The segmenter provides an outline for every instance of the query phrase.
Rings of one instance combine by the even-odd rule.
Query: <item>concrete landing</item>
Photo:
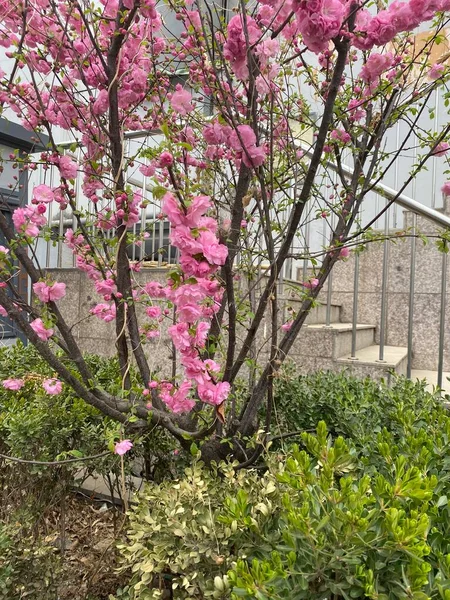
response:
[[[379,366],[385,368],[393,368],[397,367],[399,363],[407,357],[407,349],[403,347],[389,346],[384,347],[384,361],[379,360],[379,345],[372,345],[361,349],[355,353],[355,358],[351,358],[350,356],[343,356],[338,359],[338,363],[353,363],[366,365]]]
[[[349,353],[343,355],[336,360],[337,364],[342,368],[348,369],[350,373],[362,377],[368,376],[378,380],[382,378],[390,381],[390,373],[393,371],[400,375],[406,375],[407,359],[407,349],[403,347],[389,346],[384,346],[384,361],[379,361],[379,346],[372,344],[356,351],[355,358],[351,358]]]
[[[417,379],[420,380],[427,380],[427,390],[432,391],[437,385],[438,372],[429,370],[411,370],[411,378],[413,381]],[[450,381],[447,379],[450,378],[450,372],[443,372],[442,388],[445,393],[450,394]]]

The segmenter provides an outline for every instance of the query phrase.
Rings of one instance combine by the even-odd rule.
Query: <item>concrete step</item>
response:
[[[438,375],[438,371],[424,370],[417,370],[413,369],[411,372],[411,378],[413,381],[417,379],[421,381],[426,379],[427,383],[427,388],[431,393],[437,385]],[[447,379],[450,378],[450,372],[443,372],[442,385],[442,391],[446,394],[450,394],[450,381]]]
[[[350,357],[349,353],[344,354],[337,359],[336,363],[343,369],[348,369],[350,373],[359,377],[364,377],[369,376],[378,380],[382,378],[389,380],[391,371],[401,375],[406,375],[407,363],[407,348],[394,346],[384,346],[384,361],[379,360],[379,345],[370,345],[357,351],[354,358]]]
[[[327,308],[326,304],[321,303],[314,307],[309,313],[306,319],[305,323],[309,325],[320,324],[326,324]],[[341,304],[331,304],[330,317],[331,323],[338,323],[340,320]]]
[[[335,322],[328,326],[321,324],[313,324],[305,325],[292,348],[292,358],[295,360],[297,356],[302,359],[302,363],[309,357],[313,358],[336,359],[351,352],[352,330],[352,324],[348,323],[339,323]],[[375,327],[368,324],[358,324],[356,330],[356,346],[358,350],[374,343],[374,339]]]

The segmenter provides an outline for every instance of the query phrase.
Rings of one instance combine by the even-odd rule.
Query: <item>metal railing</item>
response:
[[[437,371],[436,380],[438,387],[442,388],[445,368],[450,369],[450,357],[445,356],[446,340],[446,320],[448,253],[442,250],[440,273],[427,273],[428,277],[440,278],[439,303],[439,326],[437,347],[429,349],[437,355],[432,369],[428,362],[426,368],[420,365],[415,365],[414,338],[416,282],[417,278],[417,237],[419,233],[418,224],[418,217],[424,218],[435,226],[437,237],[439,228],[450,230],[450,216],[433,208],[431,208],[380,182],[373,185],[373,191],[386,200],[384,210],[384,223],[379,233],[384,237],[382,259],[381,288],[379,294],[379,315],[376,320],[379,331],[378,363],[385,363],[386,341],[389,333],[388,329],[389,275],[390,253],[392,244],[390,222],[392,215],[391,208],[396,204],[411,213],[411,226],[407,234],[410,241],[409,256],[408,314],[403,337],[406,343],[407,357],[406,376],[411,379],[413,369],[429,371]],[[351,321],[352,329],[351,352],[349,358],[357,362],[358,306],[360,299],[360,278],[361,274],[360,253],[355,251],[353,264],[352,316]],[[327,309],[326,326],[330,326],[331,305],[336,295],[333,289],[333,277],[331,273],[327,281],[326,299]],[[346,165],[340,165],[338,169],[350,178],[353,174],[353,169]],[[326,164],[328,169],[337,172],[338,167],[331,161]],[[303,273],[307,273],[308,265],[305,258]],[[312,151],[304,147],[305,154],[311,156]],[[305,249],[310,246],[309,238],[305,240]],[[412,184],[413,194],[415,191],[415,180]],[[422,278],[424,273],[422,268]]]

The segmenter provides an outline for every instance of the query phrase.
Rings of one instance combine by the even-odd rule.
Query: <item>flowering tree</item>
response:
[[[435,88],[447,85],[447,67],[430,62],[430,52],[443,40],[450,0],[409,0],[367,10],[359,0],[261,0],[252,5],[241,1],[231,10],[193,0],[169,0],[164,9],[183,29],[176,38],[164,23],[154,0],[102,0],[98,6],[81,0],[4,0],[1,5],[0,44],[7,58],[8,72],[0,72],[0,103],[14,112],[26,128],[49,135],[49,149],[36,160],[13,157],[22,171],[58,169],[61,182],[56,186],[43,182],[33,188],[31,203],[13,211],[14,230],[0,213],[0,227],[7,244],[0,248],[0,300],[2,315],[12,319],[55,371],[55,378],[43,383],[48,394],[59,393],[62,381],[73,388],[81,398],[133,431],[161,425],[186,445],[199,438],[206,461],[240,454],[241,441],[258,429],[258,412],[266,404],[266,434],[273,401],[273,382],[335,262],[348,255],[349,246],[364,239],[366,228],[357,218],[364,201],[405,149],[418,145],[418,158],[399,189],[400,194],[429,159],[446,154],[450,125],[435,134],[419,130],[417,125]],[[100,300],[92,314],[106,321],[115,320],[117,353],[123,385],[120,397],[111,396],[97,384],[57,303],[66,293],[65,285],[51,280],[34,258],[36,238],[49,236],[47,213],[50,204],[62,210],[71,207],[77,228],[66,230],[63,241],[76,257],[76,265],[93,281]],[[132,233],[148,201],[127,186],[127,171],[135,163],[153,184],[153,197],[162,199],[163,212],[171,225],[171,243],[179,251],[179,265],[170,273],[166,285],[153,281],[138,285],[133,274],[141,265],[130,261],[126,248],[145,239],[145,232]],[[326,218],[333,231],[322,252],[314,258],[315,271],[297,290],[300,307],[282,324],[277,282],[307,222]],[[149,369],[145,345],[158,335],[162,321],[174,318],[168,329],[181,366],[170,381]],[[249,390],[236,400],[236,380],[251,355],[265,315],[270,314],[270,349]],[[158,130],[164,138],[160,145],[128,154],[124,140],[129,132]],[[15,291],[14,278],[18,263],[30,276],[36,300],[31,305]],[[409,128],[394,154],[384,151],[385,134],[401,119]],[[410,31],[433,19],[433,34],[417,49]],[[70,133],[79,152],[77,161],[58,144],[61,129]],[[75,179],[81,180],[85,208],[75,205]],[[312,215],[305,208],[312,197],[322,200],[322,209]],[[140,376],[140,388],[131,382],[130,364],[134,361]],[[249,283],[237,299],[235,281],[237,274]],[[23,382],[13,378],[2,383],[10,390],[19,389]],[[238,309],[250,297],[251,311],[243,318]],[[179,69],[187,71],[186,85],[176,84]],[[251,293],[254,279],[263,283],[258,297]],[[138,306],[145,306],[145,322],[138,322]],[[329,164],[334,163],[338,178],[331,178]]]

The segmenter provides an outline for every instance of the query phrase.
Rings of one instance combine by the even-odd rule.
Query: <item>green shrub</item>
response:
[[[12,524],[5,526],[0,524],[0,600],[21,600],[25,598],[44,600],[54,600],[57,596],[57,585],[59,570],[59,559],[56,553],[56,548],[47,543],[37,540],[29,534],[24,534],[25,524]]]
[[[131,568],[133,575],[121,598],[140,600],[161,598],[157,574],[173,584],[173,598],[187,600],[208,598],[344,600],[356,598],[378,600],[450,600],[450,418],[436,397],[425,392],[424,387],[400,379],[391,390],[368,381],[360,383],[348,377],[320,375],[323,392],[328,383],[334,389],[324,410],[333,434],[320,421],[315,435],[305,432],[299,436],[300,447],[295,446],[285,453],[280,449],[267,455],[265,469],[234,473],[231,466],[223,466],[217,474],[204,470],[197,461],[176,484],[169,482],[147,487],[132,511],[127,542],[120,546],[125,568]],[[342,429],[352,432],[352,440],[335,435],[342,424]],[[316,418],[312,401],[308,418],[311,425]],[[347,409],[345,398],[354,397],[353,407]],[[358,422],[357,411],[363,403],[364,411]],[[339,393],[338,381],[345,385]]]
[[[320,420],[324,420],[332,436],[341,435],[352,439],[354,443],[363,445],[375,434],[385,428],[396,436],[403,434],[403,419],[401,415],[403,411],[411,411],[416,415],[424,415],[431,411],[441,408],[441,396],[426,391],[424,382],[413,381],[402,378],[395,379],[391,387],[370,378],[360,379],[344,373],[320,372],[308,375],[295,375],[291,368],[287,368],[283,375],[276,380],[275,407],[272,429],[276,435],[298,430],[303,431],[314,430]]]

